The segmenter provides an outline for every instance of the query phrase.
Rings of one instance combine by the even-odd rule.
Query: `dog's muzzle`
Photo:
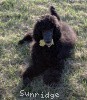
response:
[[[43,34],[43,39],[45,43],[45,45],[47,45],[49,47],[54,44],[53,40],[52,36],[53,38],[53,30],[51,29],[52,30],[45,31]]]
[[[51,47],[54,43],[52,38],[52,41],[48,43],[46,42],[45,44],[49,47]]]

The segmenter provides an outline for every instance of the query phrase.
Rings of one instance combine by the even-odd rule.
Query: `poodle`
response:
[[[41,16],[41,17],[36,23],[34,27],[33,32],[26,35],[23,39],[19,41],[19,44],[23,44],[26,41],[30,42],[34,42],[32,47],[31,48],[31,54],[32,62],[31,64],[23,74],[23,85],[26,86],[31,82],[33,78],[45,72],[43,76],[43,80],[45,84],[50,85],[52,84],[60,81],[61,75],[64,68],[64,63],[65,59],[66,59],[72,55],[76,40],[76,34],[72,28],[66,23],[61,20],[59,15],[57,13],[54,7],[52,5],[50,8],[50,14],[45,15]]]

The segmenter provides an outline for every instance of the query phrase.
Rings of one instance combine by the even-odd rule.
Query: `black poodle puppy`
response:
[[[52,14],[45,15],[40,18],[41,19],[37,21],[34,28],[32,35],[31,34],[27,34],[23,39],[19,41],[19,44],[23,44],[25,41],[34,42],[33,46],[31,47],[32,49],[31,51],[32,63],[27,69],[24,73],[23,76],[23,83],[25,86],[35,77],[39,75],[45,71],[45,73],[43,77],[44,82],[49,85],[53,83],[55,83],[59,81],[61,76],[62,71],[64,67],[64,60],[69,57],[70,57],[74,48],[75,43],[76,39],[76,35],[72,28],[60,19],[59,15],[58,15],[53,6],[50,7],[50,13]]]

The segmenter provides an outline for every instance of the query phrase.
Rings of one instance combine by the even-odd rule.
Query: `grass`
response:
[[[76,1],[72,3],[67,1],[67,0],[21,0],[1,0],[0,3],[0,100],[48,100],[52,100],[50,99],[57,100],[87,100],[87,33],[87,4],[86,0],[81,1],[83,2]],[[57,11],[60,15],[62,20],[66,21],[67,22],[73,27],[77,34],[77,41],[75,49],[75,57],[73,58],[68,59],[65,63],[65,67],[60,84],[55,88],[47,86],[43,83],[42,76],[40,76],[34,79],[31,84],[31,87],[26,87],[25,91],[27,92],[34,93],[38,93],[44,95],[48,93],[49,92],[51,97],[47,98],[46,97],[41,99],[41,96],[37,96],[36,98],[30,98],[25,96],[21,97],[20,93],[22,82],[20,75],[20,71],[24,68],[25,69],[27,65],[28,67],[30,57],[30,53],[29,48],[27,44],[20,47],[17,44],[20,39],[23,38],[24,34],[33,28],[35,23],[40,16],[44,14],[49,12],[48,7],[49,9],[50,5],[54,5]],[[53,94],[55,94],[58,93],[60,97],[57,97]]]

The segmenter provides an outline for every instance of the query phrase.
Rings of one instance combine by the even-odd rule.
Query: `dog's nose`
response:
[[[47,41],[45,42],[49,44],[51,42],[52,41]]]

